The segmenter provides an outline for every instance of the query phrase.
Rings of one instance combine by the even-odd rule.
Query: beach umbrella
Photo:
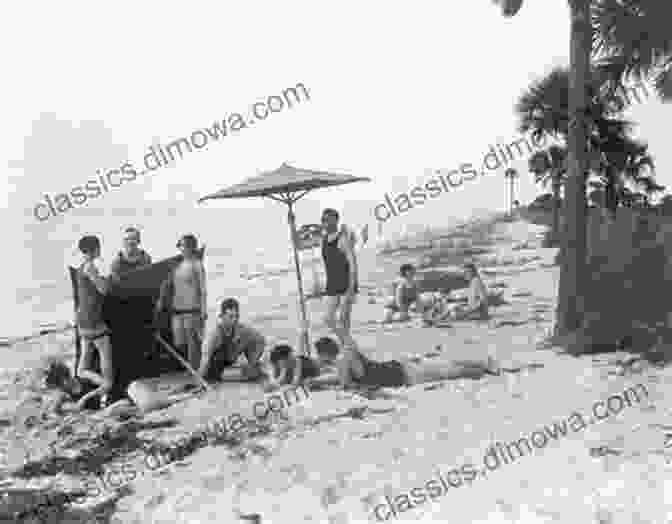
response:
[[[250,177],[240,183],[201,198],[197,201],[200,203],[206,200],[260,197],[265,197],[283,203],[288,206],[288,221],[293,252],[298,287],[302,328],[302,341],[304,345],[303,352],[309,352],[310,345],[304,293],[298,253],[299,240],[296,225],[294,210],[294,204],[300,199],[313,190],[326,187],[335,186],[361,181],[370,181],[370,178],[299,168],[283,163],[279,168]]]

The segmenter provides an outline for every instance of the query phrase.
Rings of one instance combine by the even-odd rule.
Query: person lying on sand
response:
[[[262,376],[262,370],[261,359],[265,350],[266,342],[262,334],[251,326],[240,322],[240,304],[235,298],[229,298],[222,301],[216,327],[208,336],[204,347],[203,358],[199,373],[207,381],[217,381],[226,377],[227,380],[256,380]],[[241,354],[245,354],[248,364],[242,368],[238,376],[232,376],[227,368],[232,368]]]
[[[61,393],[52,407],[58,413],[83,409],[92,410],[99,410],[104,408],[96,398],[86,396],[97,387],[88,380],[72,376],[70,369],[65,363],[51,360],[44,371],[44,386],[49,389],[57,389]],[[105,412],[110,414],[119,415],[124,414],[129,415],[169,406],[181,399],[193,395],[189,394],[174,395],[169,397],[149,388],[141,381],[136,381],[131,383],[127,389],[127,399],[122,399],[106,407]]]
[[[400,277],[393,284],[393,291],[392,295],[385,304],[385,314],[383,322],[386,323],[394,321],[405,321],[410,319],[409,310],[414,303],[419,314],[424,314],[432,305],[420,295],[419,287],[415,279],[416,273],[416,268],[411,264],[403,264],[400,268]]]
[[[488,293],[477,268],[474,263],[466,263],[464,267],[465,278],[469,283],[467,295],[467,305],[461,305],[457,304],[446,308],[440,313],[425,319],[426,324],[431,325],[447,321],[472,320],[486,320],[490,318],[489,311],[489,300]]]
[[[344,387],[358,386],[381,387],[400,387],[435,381],[462,378],[480,378],[487,374],[498,375],[502,372],[497,361],[490,357],[486,360],[422,361],[415,359],[394,360],[382,362],[370,360],[358,349],[352,338],[349,347],[341,351],[337,342],[329,337],[322,337],[314,344],[318,355],[318,360],[308,359],[311,371],[316,366],[320,371],[320,376],[303,376],[302,382],[313,386],[336,385]],[[283,364],[276,364],[277,369],[290,368],[299,360],[291,356],[284,358],[286,352],[278,355],[277,360],[284,360]],[[305,360],[301,362],[303,369]]]
[[[274,347],[271,351],[269,357],[270,368],[267,372],[267,377],[266,390],[273,390],[285,385],[292,385],[296,386],[319,376],[320,372],[319,362],[304,355],[296,355],[292,347],[286,344],[281,344]]]

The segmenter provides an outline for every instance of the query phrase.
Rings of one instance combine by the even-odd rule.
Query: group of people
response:
[[[363,355],[350,333],[352,308],[358,292],[358,269],[355,251],[355,236],[349,228],[339,223],[339,213],[333,209],[325,209],[322,214],[322,254],[326,275],[326,310],[324,322],[333,336],[322,337],[315,344],[316,359],[309,356],[309,347],[296,350],[285,343],[273,348],[265,360],[266,339],[256,328],[240,322],[240,303],[234,298],[227,298],[220,303],[215,327],[204,337],[207,309],[206,272],[198,253],[198,242],[193,234],[182,235],[177,244],[182,257],[161,287],[155,313],[170,314],[174,347],[185,356],[189,366],[206,381],[229,380],[263,380],[267,389],[300,384],[353,386],[398,387],[427,381],[464,377],[476,378],[484,374],[500,372],[496,362],[489,358],[483,361],[423,362],[413,358],[402,361],[375,362]],[[92,407],[94,399],[104,408],[115,381],[114,362],[109,329],[103,318],[103,300],[112,282],[127,273],[151,264],[152,257],[140,247],[140,231],[129,227],[124,232],[123,249],[114,257],[108,276],[104,276],[98,261],[101,251],[101,241],[95,236],[84,236],[77,244],[84,258],[77,271],[78,308],[76,315],[77,326],[86,343],[74,378],[66,367],[54,362],[47,373],[47,384],[67,392],[64,399],[72,401],[78,409]],[[487,315],[487,294],[475,266],[466,268],[470,283],[470,300],[466,307],[444,311],[422,301],[415,280],[415,267],[404,264],[389,311],[407,317],[409,309],[414,302],[429,322],[439,322],[447,318],[464,318]],[[155,393],[136,380],[127,389],[127,396],[138,406],[157,405]],[[93,367],[93,354],[99,354],[100,372]],[[233,367],[244,353],[247,363],[240,367]]]
[[[178,240],[177,245],[181,258],[161,287],[155,310],[157,315],[169,314],[174,345],[186,358],[191,367],[207,379],[212,379],[227,365],[233,365],[241,352],[246,352],[249,361],[255,363],[262,353],[265,341],[259,332],[238,322],[240,310],[238,301],[232,298],[224,300],[221,305],[216,328],[204,339],[203,335],[207,318],[207,288],[205,267],[198,254],[198,241],[193,234],[185,234]],[[59,385],[77,400],[76,407],[80,409],[96,405],[106,406],[115,381],[115,364],[111,341],[111,332],[103,317],[103,301],[112,284],[130,272],[152,264],[152,257],[140,247],[141,237],[138,228],[129,227],[124,232],[123,248],[115,255],[107,276],[100,266],[101,243],[98,237],[90,235],[82,237],[77,245],[84,259],[77,269],[76,291],[77,295],[76,325],[83,342],[82,354],[74,376],[69,375],[63,367],[54,362],[47,374],[47,382],[54,386]],[[129,386],[128,391],[136,396],[148,396],[137,381]],[[98,357],[99,369],[94,366],[96,353]],[[246,367],[245,371],[250,377],[255,375]],[[208,358],[202,358],[203,350]]]
[[[392,292],[385,304],[385,310],[384,323],[395,321],[407,321],[410,317],[409,311],[413,309],[422,316],[424,324],[428,326],[445,324],[447,322],[463,320],[489,320],[489,298],[487,290],[476,266],[472,263],[468,263],[463,266],[465,279],[468,283],[465,305],[456,301],[450,302],[450,294],[442,293],[438,297],[422,294],[416,278],[417,271],[413,265],[407,263],[401,265],[398,279],[392,284]]]

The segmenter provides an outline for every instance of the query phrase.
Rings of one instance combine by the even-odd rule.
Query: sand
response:
[[[5,478],[8,486],[31,488],[59,479],[63,491],[82,484],[80,476],[64,473],[62,464],[52,465],[49,474],[36,472],[35,464],[48,464],[49,442],[60,457],[85,448],[96,449],[107,472],[114,462],[137,474],[125,486],[54,514],[54,522],[88,522],[97,514],[99,521],[133,523],[323,522],[336,523],[376,521],[374,510],[392,520],[463,523],[664,523],[672,518],[672,448],[667,435],[672,436],[672,413],[663,400],[672,386],[672,369],[639,364],[625,368],[618,363],[629,355],[617,353],[574,358],[543,342],[552,328],[556,299],[558,268],[552,265],[556,250],[540,248],[539,229],[517,221],[497,226],[495,252],[487,254],[486,284],[502,289],[508,304],[495,308],[492,320],[484,323],[455,323],[451,328],[425,328],[419,321],[381,326],[382,280],[389,267],[368,275],[354,313],[354,335],[367,354],[378,359],[433,353],[435,359],[478,358],[493,354],[514,372],[478,380],[456,380],[398,389],[384,389],[370,395],[333,391],[312,392],[309,398],[287,409],[286,417],[243,428],[237,439],[214,442],[154,472],[143,461],[142,442],[172,442],[213,419],[237,412],[251,416],[252,404],[263,396],[255,385],[228,386],[212,394],[180,403],[135,421],[89,420],[75,416],[69,426],[76,434],[68,436],[63,421],[51,420],[25,431],[21,443],[32,450],[32,462]],[[580,412],[588,420],[593,405],[641,383],[649,396],[593,424],[552,441],[513,462],[482,474],[484,453],[494,442],[509,443]],[[6,380],[19,380],[2,388],[2,407],[25,418],[30,411],[40,414],[40,396],[26,390],[27,376],[17,377],[11,370],[25,369],[45,354],[71,352],[69,337],[62,333],[23,343],[5,363]],[[393,517],[381,505],[405,493],[470,462],[479,473],[475,479]],[[261,322],[262,329],[280,339],[295,340],[295,308],[289,308]],[[310,317],[315,324],[324,310],[319,301],[310,301]],[[17,427],[1,427],[4,438]],[[14,452],[14,461],[20,466],[23,459]],[[417,261],[418,252],[406,255]]]

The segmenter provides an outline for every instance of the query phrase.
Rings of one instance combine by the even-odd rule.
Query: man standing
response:
[[[255,380],[261,376],[261,360],[266,344],[263,335],[250,326],[240,323],[240,309],[239,302],[234,298],[228,298],[221,303],[216,327],[208,336],[205,346],[202,364],[199,372],[207,381],[216,381],[221,379],[224,369],[235,364],[240,355],[244,353],[248,364],[243,370],[241,379]]]
[[[152,260],[149,254],[139,247],[140,243],[140,233],[138,229],[133,227],[127,227],[124,232],[123,248],[114,259],[110,268],[110,274],[118,278],[128,272],[151,264]]]
[[[197,258],[198,243],[194,235],[188,234],[181,237],[177,244],[183,258],[162,286],[161,293],[157,307],[161,310],[166,310],[170,313],[174,344],[181,351],[186,354],[190,365],[195,369],[199,368],[201,361],[201,353],[202,335],[207,315],[206,275],[202,261]]]
[[[322,244],[322,255],[325,265],[326,281],[327,311],[325,317],[325,324],[337,336],[341,343],[345,344],[350,331],[352,305],[358,292],[357,264],[354,249],[355,236],[348,228],[343,225],[339,228],[339,215],[336,210],[328,208],[323,211],[321,220],[324,233]],[[339,312],[339,319],[335,318]]]

